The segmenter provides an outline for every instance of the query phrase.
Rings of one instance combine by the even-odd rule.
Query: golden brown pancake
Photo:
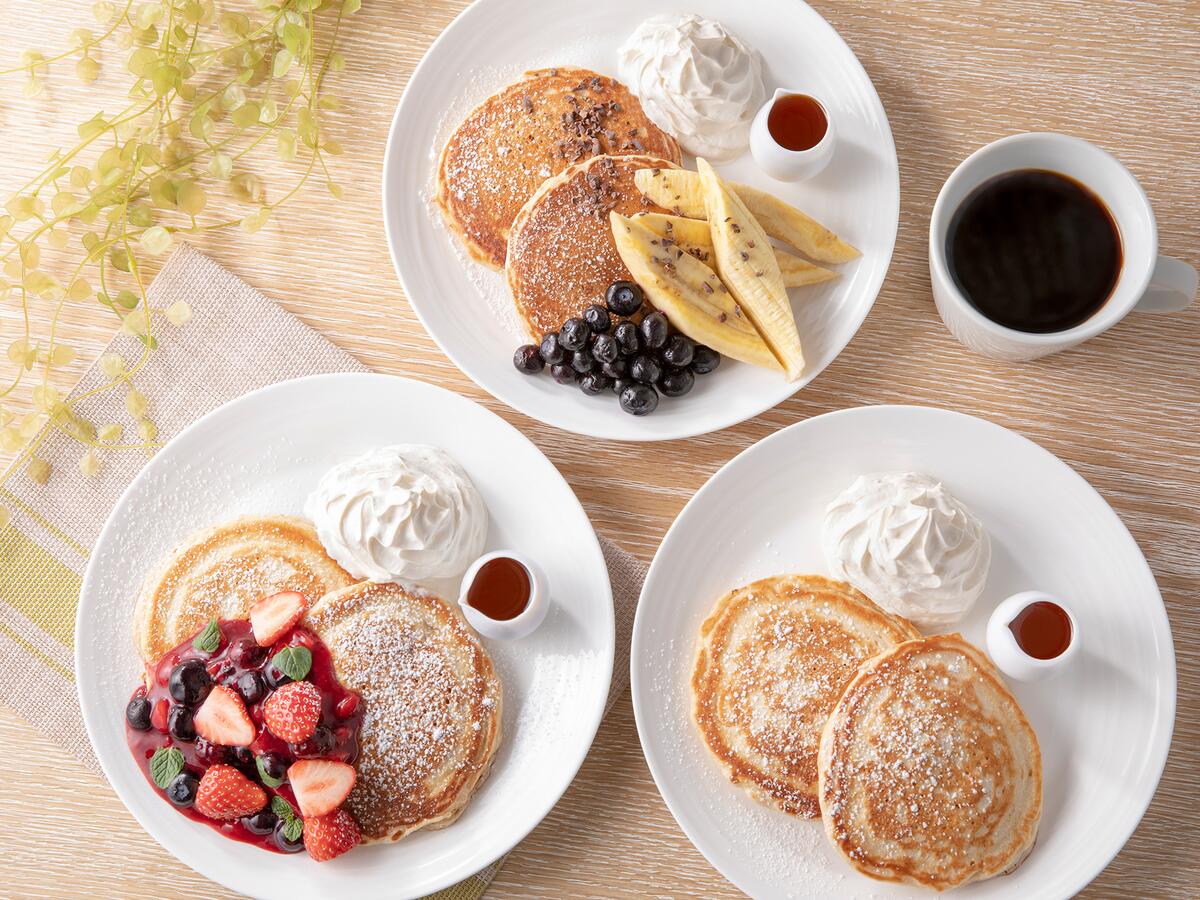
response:
[[[722,597],[704,623],[692,681],[695,718],[707,746],[725,768],[732,782],[746,789],[756,799],[791,814],[811,818],[819,815],[817,757],[822,728],[844,689],[863,661],[918,634],[906,620],[888,614],[851,586],[818,576],[786,575],[756,581]]]
[[[612,239],[609,210],[628,216],[640,212],[662,212],[661,208],[644,198],[634,183],[634,173],[642,167],[673,167],[669,161],[642,156],[601,156],[576,164],[543,184],[519,213],[510,234],[506,275],[517,310],[531,336],[536,339],[559,328],[566,319],[580,315],[589,304],[603,304],[606,290],[616,280],[633,280]]]
[[[209,620],[246,618],[250,604],[279,591],[298,591],[312,602],[326,593],[352,584],[355,580],[327,555],[312,525],[306,519],[283,516],[256,516],[240,518],[208,529],[188,538],[145,580],[134,611],[134,640],[145,664],[153,665],[162,655],[205,626]]]
[[[330,649],[339,681],[362,696],[365,712],[357,762],[357,781],[345,803],[360,827],[365,842],[397,840],[421,828],[442,828],[457,819],[486,775],[500,740],[502,689],[489,656],[454,607],[434,595],[396,585],[364,582],[323,597],[309,612],[305,621]]]
[[[642,154],[680,162],[678,143],[647,119],[636,97],[621,83],[586,69],[561,67],[527,72],[523,79],[485,100],[468,115],[444,146],[438,169],[436,199],[451,229],[457,233],[473,258],[499,270],[505,263],[509,230],[520,209],[543,182],[577,162],[598,155]]]
[[[1013,871],[1026,857],[1034,845],[1042,808],[1042,766],[1037,737],[987,657],[956,634],[907,641],[866,662],[845,690],[823,730],[820,752],[820,801],[826,832],[835,847],[856,869],[876,879],[916,884],[940,891]]]

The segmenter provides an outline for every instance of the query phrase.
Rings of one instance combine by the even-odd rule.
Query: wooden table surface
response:
[[[1157,212],[1162,252],[1200,263],[1200,77],[1200,4],[1193,0],[1022,0],[1001,4],[964,0],[815,0],[814,5],[843,35],[873,78],[891,120],[900,159],[902,205],[897,247],[884,289],[858,336],[832,366],[798,396],[752,422],[692,441],[638,446],[583,439],[547,428],[501,406],[464,377],[428,338],[402,295],[384,246],[379,197],[381,161],[392,110],[423,51],[465,3],[461,0],[368,0],[345,34],[349,66],[337,89],[345,104],[333,121],[346,150],[335,171],[347,190],[340,204],[314,187],[258,235],[220,234],[199,242],[199,247],[377,370],[434,381],[484,403],[523,430],[562,469],[599,529],[647,561],[682,504],[721,464],[760,438],[792,422],[842,407],[883,403],[915,403],[956,409],[998,422],[1044,445],[1082,473],[1120,513],[1150,561],[1167,603],[1178,657],[1179,703],[1172,753],[1154,803],[1124,851],[1085,892],[1088,897],[1195,896],[1200,880],[1200,540],[1200,402],[1200,307],[1169,317],[1135,315],[1082,348],[1032,364],[1006,365],[971,356],[942,327],[931,300],[925,253],[928,217],[937,189],[958,161],[981,144],[1013,132],[1054,129],[1082,136],[1114,152],[1141,178]],[[222,897],[228,894],[175,861],[141,830],[101,778],[75,768],[11,711],[0,706],[0,893],[7,896]],[[738,893],[692,848],[661,801],[642,758],[627,695],[607,718],[577,779],[551,815],[508,859],[488,896],[562,897],[636,894],[734,896]],[[0,196],[7,194],[104,99],[63,76],[39,105],[21,98],[19,80],[0,79]],[[26,47],[65,48],[70,28],[89,24],[88,1],[0,0],[0,68]],[[87,351],[79,365],[88,364],[109,337],[109,321],[100,312],[73,315],[67,330]],[[14,311],[0,311],[0,336],[12,333]]]

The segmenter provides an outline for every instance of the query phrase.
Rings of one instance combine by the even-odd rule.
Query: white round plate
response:
[[[518,431],[481,406],[445,390],[417,381],[381,375],[339,374],[279,383],[232,401],[186,428],[155,456],[124,493],[104,527],[85,574],[76,626],[76,672],[82,711],[92,745],[110,783],[139,822],[165,848],[193,869],[237,892],[256,897],[419,897],[469,877],[505,853],[542,820],[570,783],[587,752],[601,717],[611,676],[614,641],[613,609],[607,571],[594,531],[574,495],[552,464]],[[446,829],[419,832],[396,844],[364,846],[332,862],[316,864],[306,854],[280,855],[234,841],[177,813],[146,781],[125,744],[123,709],[142,672],[132,640],[131,618],[136,594],[143,575],[178,542],[200,528],[250,513],[300,514],[306,494],[331,465],[375,447],[400,442],[428,443],[444,448],[463,465],[487,504],[491,519],[487,548],[511,547],[536,559],[546,572],[555,604],[537,633],[513,643],[485,642],[504,684],[503,738],[490,774],[460,819]],[[552,528],[538,515],[529,498],[555,511]]]
[[[394,118],[383,165],[383,214],[393,262],[413,309],[435,341],[458,367],[497,399],[546,424],[584,435],[623,440],[660,440],[695,436],[732,425],[772,408],[816,377],[846,347],[875,301],[893,252],[899,213],[898,163],[888,121],[875,89],[853,53],[829,24],[801,0],[697,0],[687,10],[717,19],[762,53],[768,90],[781,86],[803,90],[822,98],[838,128],[838,151],[829,168],[812,180],[794,185],[775,181],[756,168],[748,153],[719,171],[727,177],[765,189],[814,216],[862,251],[862,257],[839,268],[840,279],[790,292],[807,362],[804,377],[790,384],[774,373],[729,360],[684,398],[664,401],[653,415],[637,419],[623,412],[611,393],[592,398],[556,384],[548,375],[529,378],[511,364],[515,348],[529,340],[518,326],[503,276],[469,261],[430,203],[440,147],[472,107],[534,67],[576,64],[615,77],[617,48],[644,18],[681,9],[667,0],[561,0],[549,10],[541,0],[476,0],[434,42],[410,80]]]
[[[1049,452],[1005,428],[966,415],[927,408],[882,406],[845,410],[792,425],[747,449],[715,474],[679,514],[655,557],[640,600],[633,633],[631,667],[633,702],[643,749],[662,796],[693,843],[727,878],[752,897],[930,896],[928,891],[874,881],[858,874],[828,846],[820,821],[801,820],[758,804],[728,780],[704,746],[691,717],[690,678],[698,629],[720,594],[752,580],[786,572],[828,573],[818,541],[824,507],[861,473],[916,470],[938,478],[981,518],[991,537],[994,557],[985,592],[958,630],[982,648],[988,615],[1000,600],[1020,590],[1038,589],[1066,599],[1078,620],[1082,650],[1059,679],[1035,684],[1009,683],[1039,737],[1044,764],[1044,809],[1035,849],[1013,874],[964,887],[954,894],[975,897],[1063,898],[1071,896],[1097,875],[1122,847],[1150,803],[1166,758],[1174,719],[1176,679],[1172,641],[1161,596],[1146,561],[1120,519],[1087,482]]]

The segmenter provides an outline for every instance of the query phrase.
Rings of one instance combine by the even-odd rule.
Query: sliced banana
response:
[[[660,236],[674,239],[682,248],[706,264],[710,264],[713,248],[708,222],[703,219],[693,219],[661,213],[637,213],[634,218]],[[837,277],[838,273],[816,265],[789,253],[782,252],[776,249],[775,253],[785,287],[799,287],[820,283]]]
[[[859,251],[839,238],[836,234],[802,212],[768,193],[746,185],[729,183],[730,187],[771,237],[778,239],[818,262],[840,264],[859,257]],[[698,173],[682,169],[642,169],[635,173],[635,185],[650,201],[683,217],[698,219],[705,217],[704,193]]]
[[[798,379],[804,370],[804,358],[789,298],[783,284],[780,270],[766,232],[747,208],[704,159],[698,158],[697,163],[704,195],[706,217],[709,223],[717,272],[780,362],[789,381]]]
[[[692,339],[708,346],[725,356],[775,371],[781,368],[777,359],[743,311],[713,270],[679,247],[673,239],[661,236],[637,220],[628,218],[612,210],[610,220],[614,242],[622,260],[653,306],[663,312],[674,327]]]

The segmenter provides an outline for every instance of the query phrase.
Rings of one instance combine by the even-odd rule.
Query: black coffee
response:
[[[1090,190],[1067,176],[1044,170],[1027,169],[1005,173],[982,184],[966,198],[953,217],[947,233],[947,256],[952,278],[970,303],[989,319],[1005,327],[1029,333],[1050,333],[1069,329],[1087,320],[1104,305],[1116,284],[1122,264],[1122,248],[1118,228],[1109,210]]]

